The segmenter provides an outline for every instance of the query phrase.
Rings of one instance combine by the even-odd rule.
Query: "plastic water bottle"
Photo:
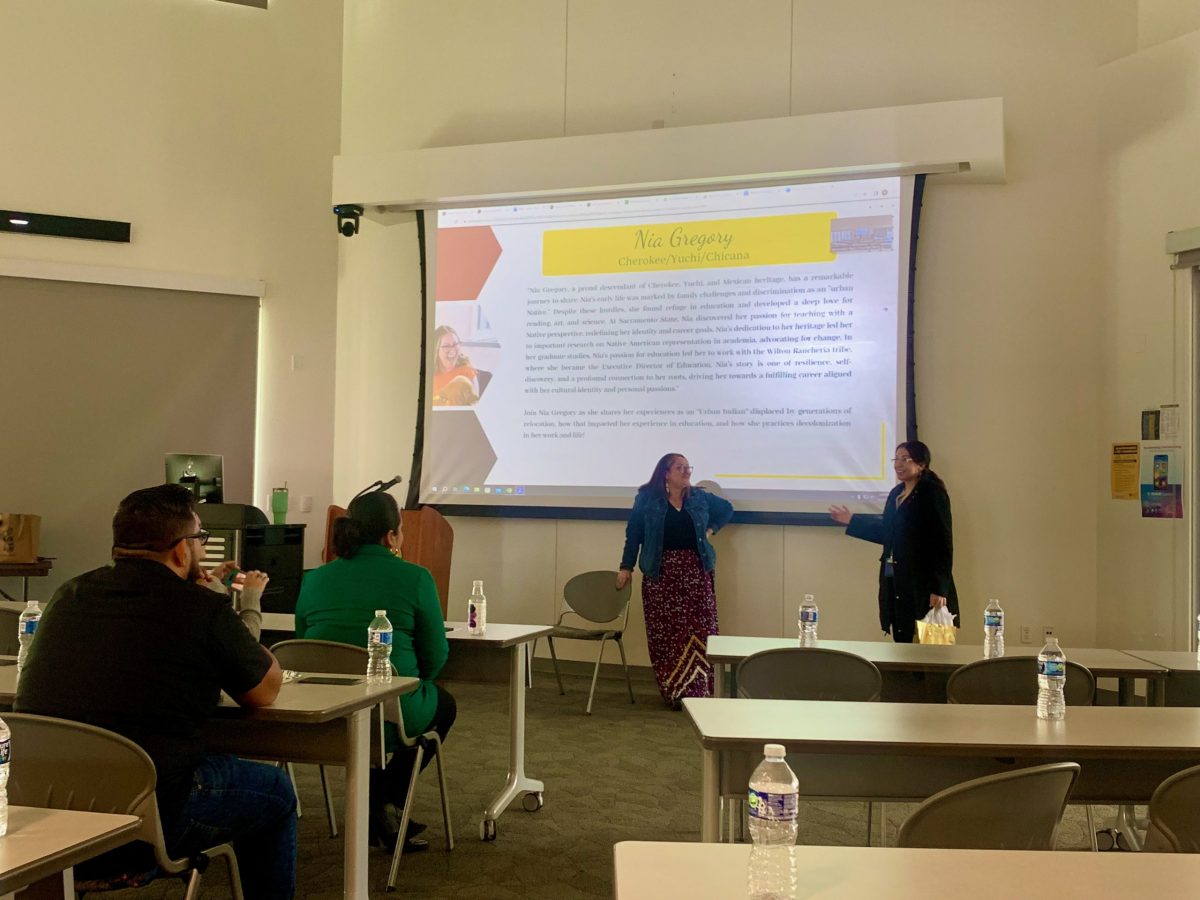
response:
[[[392,668],[390,662],[390,654],[392,646],[393,628],[386,615],[386,610],[375,610],[375,617],[371,622],[368,629],[368,649],[369,655],[366,675],[368,684],[383,684],[390,683],[392,679]]]
[[[1004,613],[997,599],[991,598],[984,611],[984,658],[996,658],[1004,656]]]
[[[28,653],[42,614],[42,610],[36,600],[28,600],[25,609],[21,611],[18,622],[18,634],[19,648],[17,660],[17,676],[19,680],[21,670],[27,659]]]
[[[7,785],[9,777],[11,742],[11,732],[6,723],[0,718],[0,836],[6,835],[8,823],[8,804]]]
[[[1066,707],[1064,695],[1066,676],[1066,658],[1055,637],[1051,635],[1038,656],[1038,695],[1037,714],[1040,719],[1061,720],[1065,718]]]
[[[799,646],[804,647],[812,647],[817,645],[817,640],[819,613],[818,607],[812,594],[805,594],[799,608],[798,620],[799,634]]]
[[[764,759],[753,772],[748,788],[749,827],[753,845],[748,872],[749,895],[756,900],[792,899],[795,895],[796,881],[794,849],[797,832],[797,813],[798,781],[785,759],[785,748],[778,744],[765,744]]]
[[[486,598],[483,591],[483,580],[474,580],[472,594],[468,602],[468,632],[472,635],[481,635],[485,633],[486,627]]]

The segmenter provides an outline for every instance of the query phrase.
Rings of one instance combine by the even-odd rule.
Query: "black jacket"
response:
[[[910,623],[923,618],[929,610],[929,596],[935,594],[946,597],[948,609],[957,617],[959,610],[957,594],[952,575],[953,549],[951,505],[945,486],[927,477],[922,477],[906,501],[898,508],[896,502],[903,489],[903,484],[897,485],[888,496],[882,516],[855,514],[846,530],[848,535],[883,545],[880,561],[878,599],[881,628],[890,631],[894,615],[899,616],[888,596],[886,569],[888,558],[893,559],[893,586],[903,605],[912,607]]]

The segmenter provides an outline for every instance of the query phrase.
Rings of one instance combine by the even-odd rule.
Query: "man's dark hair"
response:
[[[194,527],[195,499],[190,489],[178,484],[166,484],[134,491],[120,502],[112,521],[113,547],[163,552],[179,538],[192,533]]]

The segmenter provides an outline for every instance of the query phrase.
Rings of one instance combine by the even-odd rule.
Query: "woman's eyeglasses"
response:
[[[682,472],[686,474],[690,474],[694,471],[694,467],[690,466],[685,466],[678,464],[674,464],[671,468],[678,471]]]
[[[892,459],[893,465],[900,464],[907,464],[915,461],[911,458],[898,457]]]

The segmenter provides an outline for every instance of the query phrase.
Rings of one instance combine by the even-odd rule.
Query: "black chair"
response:
[[[947,699],[949,703],[1003,705],[1036,705],[1038,692],[1036,656],[1015,656],[980,660],[960,667],[951,674],[947,683]],[[1081,664],[1067,660],[1064,696],[1068,706],[1093,706],[1095,694],[1095,679],[1091,671]]]
[[[899,847],[964,849],[1033,850],[1053,850],[1064,809],[1080,770],[1078,763],[1062,762],[985,776],[946,789],[925,800],[901,825],[897,841]]]
[[[877,666],[865,658],[845,651],[816,647],[793,647],[766,650],[744,658],[737,666],[736,681],[740,697],[756,699],[824,700],[835,701],[877,701],[880,695],[882,678]]]

